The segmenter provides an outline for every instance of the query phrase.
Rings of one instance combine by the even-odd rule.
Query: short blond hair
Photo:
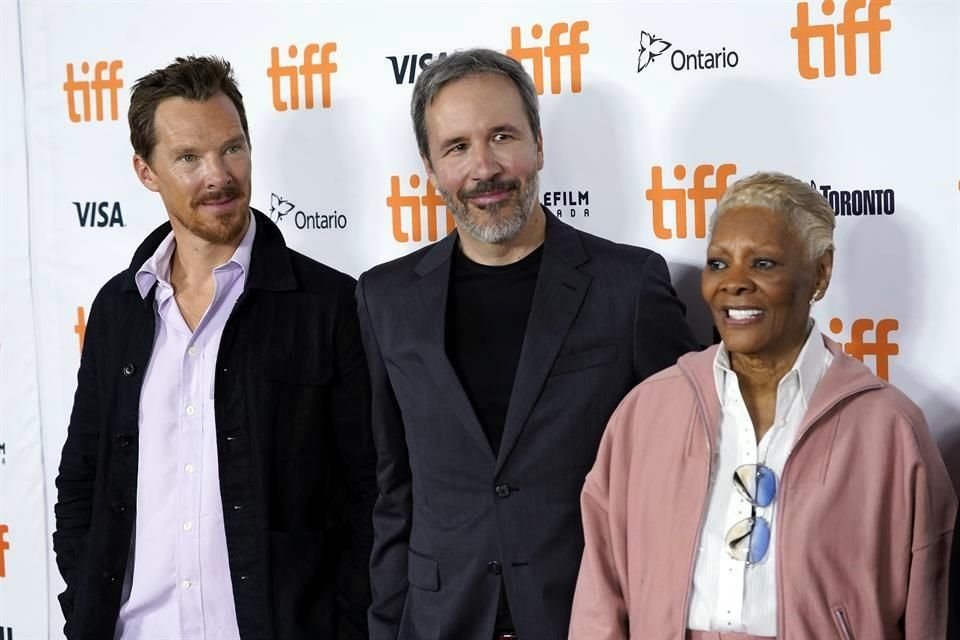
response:
[[[825,197],[809,184],[793,177],[779,172],[759,172],[742,179],[730,186],[720,200],[709,222],[709,231],[712,236],[718,218],[733,209],[747,207],[764,208],[785,216],[805,247],[809,261],[815,261],[829,251],[834,251],[833,233],[836,225],[835,214]]]

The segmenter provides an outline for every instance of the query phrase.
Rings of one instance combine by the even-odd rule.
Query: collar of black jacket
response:
[[[545,236],[543,245],[544,249],[544,257],[555,258],[572,267],[578,267],[590,258],[578,234],[576,229],[558,219],[551,211],[540,205],[546,217]],[[418,274],[422,276],[443,264],[452,258],[457,242],[458,229],[438,242],[426,253],[415,269]]]
[[[267,216],[251,207],[251,212],[255,217],[257,226],[252,251],[250,269],[246,279],[245,290],[258,289],[272,291],[283,291],[292,290],[297,287],[297,282],[290,259],[289,253],[281,232]],[[136,290],[135,275],[171,231],[172,227],[168,221],[151,232],[136,251],[127,271],[124,284],[124,290]]]

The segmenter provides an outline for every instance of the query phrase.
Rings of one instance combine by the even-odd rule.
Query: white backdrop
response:
[[[706,241],[697,230],[727,183],[760,169],[777,169],[817,183],[839,210],[834,284],[814,312],[823,329],[922,405],[956,481],[960,479],[960,155],[960,5],[955,2],[660,2],[231,3],[61,2],[0,2],[2,141],[0,225],[0,640],[59,637],[62,621],[55,595],[63,588],[51,555],[53,484],[71,406],[85,312],[102,282],[128,264],[135,246],[166,217],[159,198],[142,188],[132,172],[126,113],[135,79],[183,54],[217,54],[233,62],[246,103],[253,146],[255,206],[276,219],[289,245],[352,275],[427,243],[431,212],[441,235],[447,231],[446,212],[426,186],[408,115],[412,73],[423,59],[471,46],[486,46],[523,57],[530,72],[542,66],[542,112],[546,165],[540,180],[544,203],[583,230],[622,242],[649,246],[666,256],[697,333],[707,342],[711,332],[697,282]],[[421,217],[421,240],[412,241],[414,206]],[[307,105],[307,81],[314,87],[314,105]]]

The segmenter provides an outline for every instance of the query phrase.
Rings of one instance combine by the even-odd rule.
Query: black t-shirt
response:
[[[507,411],[531,306],[542,255],[542,246],[517,262],[502,266],[488,266],[473,262],[458,250],[454,258],[448,297],[445,340],[447,354],[471,402],[495,454],[499,451]]]
[[[507,411],[513,386],[542,257],[542,245],[517,263],[501,266],[488,266],[475,263],[457,250],[453,261],[446,313],[446,352],[476,413],[495,454],[499,451]],[[512,632],[514,628],[505,589],[501,588],[495,632]]]

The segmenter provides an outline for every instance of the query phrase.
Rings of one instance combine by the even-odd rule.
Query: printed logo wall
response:
[[[4,195],[0,205],[0,640],[48,639],[48,606],[47,567],[49,542],[46,519],[48,506],[44,498],[45,471],[37,380],[36,352],[30,258],[30,209],[28,205],[26,149],[24,142],[23,86],[21,80],[17,6],[10,3],[0,3],[0,83],[4,88],[0,93],[0,140],[0,171]]]
[[[545,147],[539,199],[561,221],[621,242],[648,245],[666,255],[693,317],[701,306],[697,283],[707,241],[707,224],[718,199],[734,181],[759,169],[781,169],[815,185],[836,212],[838,250],[833,284],[814,312],[822,332],[922,405],[955,477],[960,478],[960,308],[953,257],[960,242],[957,150],[960,146],[960,46],[954,30],[960,16],[957,3],[862,0],[765,3],[674,3],[514,4],[506,12],[469,2],[432,5],[426,13],[397,3],[238,3],[224,21],[221,6],[203,3],[148,12],[142,3],[1,3],[4,86],[4,140],[26,140],[16,159],[3,147],[5,190],[2,218],[0,361],[2,416],[16,415],[17,432],[0,422],[0,559],[0,640],[60,637],[59,577],[49,552],[56,470],[67,424],[91,302],[102,282],[128,265],[136,245],[165,217],[160,199],[142,187],[131,173],[126,111],[135,79],[185,53],[216,53],[233,62],[243,92],[253,145],[253,201],[278,227],[293,247],[351,275],[440,239],[455,229],[455,222],[420,163],[409,117],[409,96],[420,72],[457,49],[480,44],[506,53],[523,63],[539,92]],[[7,118],[7,106],[26,104],[27,119]],[[105,41],[90,34],[135,34]],[[938,65],[927,63],[931,49],[938,51]]]

